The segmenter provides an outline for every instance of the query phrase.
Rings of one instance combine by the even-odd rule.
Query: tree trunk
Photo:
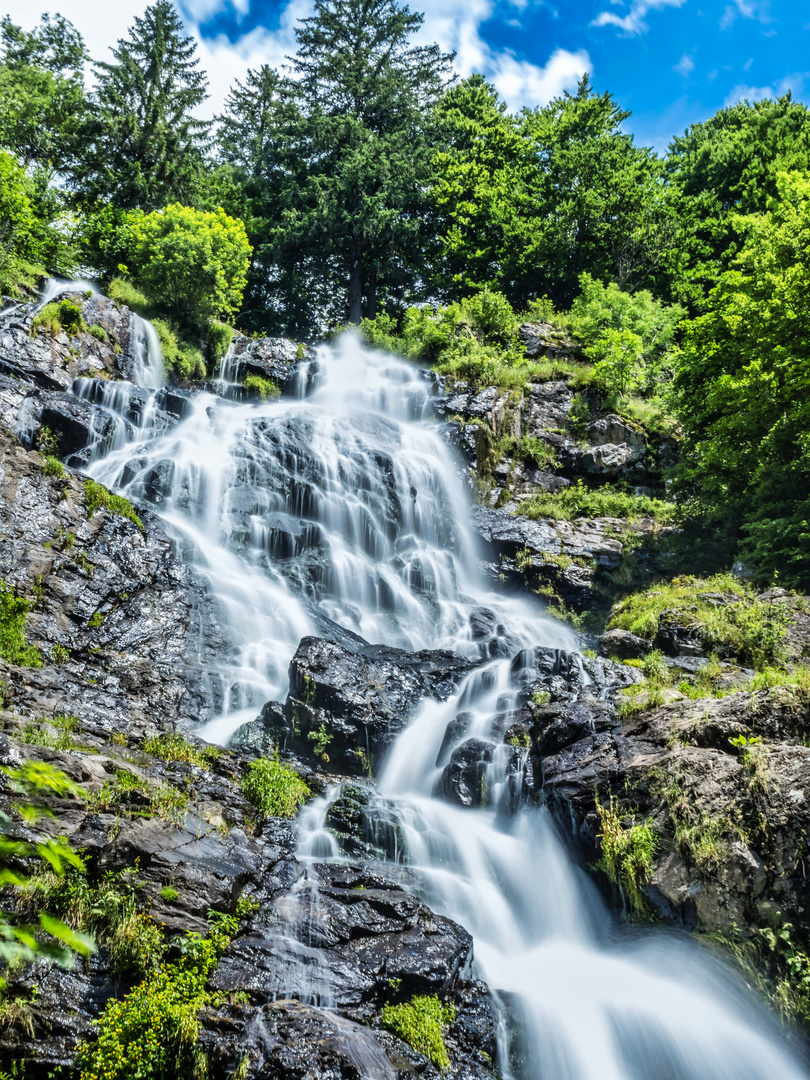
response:
[[[349,322],[356,325],[360,324],[362,317],[362,295],[363,291],[362,270],[362,248],[357,244],[354,248],[350,267],[349,284]]]
[[[366,314],[368,319],[372,320],[376,318],[377,312],[377,269],[376,264],[372,262],[368,270],[367,275],[366,298]]]

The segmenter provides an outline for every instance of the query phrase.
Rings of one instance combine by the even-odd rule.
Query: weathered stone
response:
[[[651,647],[651,643],[642,638],[627,631],[619,629],[613,629],[601,635],[598,640],[599,647],[602,654],[610,658],[618,660],[639,658],[649,651]]]

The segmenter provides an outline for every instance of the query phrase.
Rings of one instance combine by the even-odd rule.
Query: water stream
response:
[[[576,649],[573,632],[544,618],[537,604],[493,592],[478,568],[476,544],[468,526],[469,498],[460,467],[429,410],[429,386],[415,369],[346,338],[317,352],[318,378],[310,395],[256,404],[232,400],[233,358],[225,358],[215,393],[197,393],[182,421],[167,429],[145,408],[140,425],[122,424],[112,445],[99,446],[89,473],[136,502],[150,503],[177,539],[179,554],[207,578],[222,613],[229,649],[211,675],[217,687],[222,714],[201,733],[221,743],[269,699],[284,700],[289,661],[304,634],[329,635],[334,623],[373,642],[413,649],[445,647],[476,657],[482,652],[470,619],[482,607],[494,613],[502,657],[473,672],[448,703],[426,702],[392,749],[376,785],[381,811],[395,816],[404,841],[396,856],[414,871],[426,902],[473,933],[477,968],[502,1001],[505,1018],[500,1065],[508,1080],[800,1080],[808,1075],[737,982],[701,949],[669,931],[630,934],[615,925],[586,875],[573,866],[542,810],[503,813],[510,790],[504,759],[496,752],[488,768],[489,810],[467,811],[433,796],[439,749],[447,726],[461,709],[471,713],[470,734],[486,738],[495,716],[509,710],[518,692],[511,657],[538,645]],[[300,857],[313,860],[342,858],[323,821],[334,792],[310,805],[300,817]],[[157,395],[158,370],[145,335],[141,382]],[[127,387],[119,384],[98,407],[127,415]]]

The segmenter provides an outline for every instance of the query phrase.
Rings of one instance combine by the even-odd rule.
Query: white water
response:
[[[468,618],[481,605],[496,613],[502,654],[541,645],[572,649],[573,634],[543,618],[535,604],[492,594],[477,569],[475,546],[466,523],[470,509],[457,465],[436,424],[424,418],[428,393],[418,374],[401,362],[361,349],[355,340],[345,337],[335,348],[319,350],[321,381],[309,399],[242,405],[205,392],[196,397],[191,415],[168,431],[150,423],[133,430],[90,468],[94,476],[137,501],[149,499],[177,537],[181,554],[207,577],[224,614],[230,648],[214,674],[221,688],[222,716],[202,733],[221,742],[268,699],[285,696],[287,665],[302,635],[323,632],[323,616],[372,641],[412,649],[445,646],[478,657]],[[508,658],[470,676],[454,700],[426,704],[393,748],[379,781],[380,800],[399,820],[405,843],[400,858],[418,872],[426,901],[473,932],[479,970],[502,999],[509,1020],[501,1045],[503,1074],[515,1080],[799,1080],[807,1075],[732,979],[702,952],[672,934],[620,937],[589,882],[572,866],[542,812],[526,811],[510,819],[496,808],[507,787],[504,756],[496,753],[486,778],[494,809],[466,811],[433,797],[437,754],[447,725],[461,708],[472,714],[469,734],[486,738],[495,715],[509,709],[517,689]],[[304,810],[300,823],[301,858],[341,857],[323,822],[332,794]],[[328,980],[308,945],[297,942],[291,952],[313,981],[313,997],[325,1000]],[[292,932],[306,897],[290,897],[291,911],[278,913]],[[235,378],[227,363],[220,373],[223,384]]]

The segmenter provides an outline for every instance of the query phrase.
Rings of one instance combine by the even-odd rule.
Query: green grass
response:
[[[683,511],[675,504],[651,497],[631,495],[607,484],[594,490],[588,488],[579,480],[575,484],[556,493],[540,493],[520,504],[520,515],[532,519],[545,518],[561,521],[569,521],[579,518],[614,517],[631,521],[651,517],[660,525],[673,525],[682,521]]]
[[[412,998],[409,1002],[384,1006],[381,1017],[382,1026],[391,1031],[429,1059],[439,1070],[446,1071],[451,1066],[444,1039],[443,1029],[456,1019],[456,1010],[452,1004],[443,1005],[437,996],[420,995]]]
[[[139,529],[144,530],[143,523],[135,511],[131,502],[123,496],[116,495],[93,480],[87,480],[84,485],[84,497],[85,507],[88,517],[92,517],[95,512],[100,508],[127,519],[134,523]]]
[[[107,295],[116,303],[126,307],[143,317],[148,317],[147,313],[151,310],[149,301],[146,295],[131,282],[127,279],[118,277],[112,279],[107,289]]]
[[[93,324],[87,327],[87,333],[95,339],[105,343],[109,341],[109,336],[104,327],[99,324]]]
[[[649,903],[642,889],[652,876],[655,854],[658,847],[658,838],[651,819],[636,824],[634,815],[623,812],[611,794],[609,805],[605,806],[596,797],[596,808],[599,818],[601,831],[598,835],[602,854],[598,867],[621,892],[635,915],[646,916],[649,912]]]
[[[244,383],[245,388],[252,393],[257,395],[262,401],[271,400],[279,397],[281,393],[281,389],[274,380],[254,374],[249,374],[245,376]]]
[[[180,381],[205,378],[207,371],[205,360],[201,351],[195,345],[184,339],[181,330],[172,322],[164,318],[153,318],[152,322],[160,341],[164,364],[167,373]]]
[[[73,301],[66,298],[60,301],[47,304],[32,319],[30,334],[33,337],[37,331],[45,331],[55,338],[64,330],[71,338],[88,329],[83,317],[81,307]]]
[[[177,761],[196,765],[205,768],[210,768],[213,761],[223,753],[218,747],[209,747],[199,748],[181,734],[172,732],[153,736],[146,739],[143,744],[143,750],[147,753],[168,762]]]
[[[79,719],[75,716],[63,714],[57,714],[52,717],[35,719],[25,724],[20,734],[20,741],[27,744],[41,746],[63,751],[68,751],[82,748],[81,743],[75,738],[74,734],[79,724]]]
[[[655,639],[665,615],[693,628],[707,651],[726,648],[744,662],[759,671],[782,657],[785,646],[786,613],[781,606],[758,600],[752,588],[728,574],[720,574],[709,578],[681,577],[627,597],[612,607],[607,629],[624,629],[643,638]]]
[[[34,646],[27,644],[25,635],[26,617],[32,605],[30,601],[17,596],[12,588],[0,581],[0,658],[11,664],[19,666],[37,668],[42,666],[43,660],[40,651]]]
[[[292,768],[275,760],[264,757],[251,763],[241,785],[243,793],[259,812],[262,816],[293,817],[302,803],[306,800],[310,793],[307,785]]]
[[[57,457],[51,455],[47,455],[41,467],[43,475],[54,478],[63,479],[67,479],[67,474],[63,464]]]

